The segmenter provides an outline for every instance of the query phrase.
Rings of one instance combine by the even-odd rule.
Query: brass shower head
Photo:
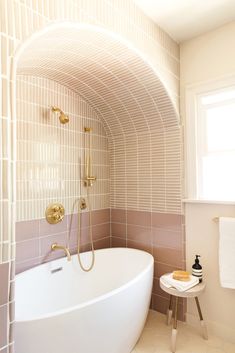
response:
[[[68,115],[65,114],[60,108],[53,106],[51,107],[53,108],[51,108],[53,112],[58,112],[60,113],[59,118],[60,122],[63,124],[65,124],[69,122],[69,118]]]
[[[69,122],[69,118],[67,114],[66,116],[63,112],[61,112],[59,118],[60,122],[63,124],[65,124]]]

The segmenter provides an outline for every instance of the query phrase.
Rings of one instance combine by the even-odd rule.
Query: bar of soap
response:
[[[186,271],[182,271],[176,270],[178,271],[173,271],[173,279],[181,281],[189,281],[190,279],[190,273]]]

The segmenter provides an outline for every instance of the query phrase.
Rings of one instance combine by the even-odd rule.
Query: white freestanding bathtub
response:
[[[24,272],[16,276],[16,320],[15,331],[16,353],[130,353],[141,333],[146,319],[150,303],[153,275],[153,257],[149,254],[139,250],[124,248],[113,248],[97,250],[94,269],[87,273],[80,270],[76,255],[72,256],[72,261],[68,262],[66,258],[53,261],[39,266]],[[90,252],[82,253],[82,260],[88,266],[91,256]]]

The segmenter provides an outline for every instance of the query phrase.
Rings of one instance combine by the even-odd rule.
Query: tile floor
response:
[[[181,322],[178,322],[178,332],[176,353],[235,353],[235,344],[229,343],[217,337],[209,335],[208,341],[204,340],[200,334],[200,330],[197,330]],[[165,316],[154,311],[150,310],[146,324],[142,334],[135,348],[131,353],[171,353],[170,347],[171,327],[165,324]]]

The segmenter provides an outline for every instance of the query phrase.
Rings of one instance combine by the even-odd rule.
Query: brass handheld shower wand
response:
[[[77,251],[78,259],[80,266],[83,271],[87,272],[91,271],[94,266],[95,262],[95,255],[93,238],[92,225],[92,211],[90,199],[90,193],[91,189],[89,188],[94,184],[92,183],[96,180],[96,176],[92,176],[92,167],[91,150],[92,146],[91,139],[91,133],[92,129],[85,126],[84,131],[90,134],[89,137],[89,145],[88,152],[85,156],[85,176],[83,180],[81,180],[81,182],[83,181],[85,186],[88,188],[86,188],[87,198],[87,204],[89,215],[89,231],[91,247],[91,252],[92,256],[90,265],[86,268],[82,262],[80,255],[81,237],[81,210],[86,208],[86,205],[84,203],[84,199],[80,200],[80,201],[78,205],[78,223],[79,225],[78,230]]]
[[[84,182],[84,186],[89,187],[91,187],[92,186],[94,181],[96,181],[96,177],[94,176],[92,176],[92,167],[91,150],[92,146],[91,145],[91,133],[92,129],[88,127],[84,127],[84,132],[90,133],[89,138],[89,145],[88,154],[86,155],[85,162],[85,173]]]

